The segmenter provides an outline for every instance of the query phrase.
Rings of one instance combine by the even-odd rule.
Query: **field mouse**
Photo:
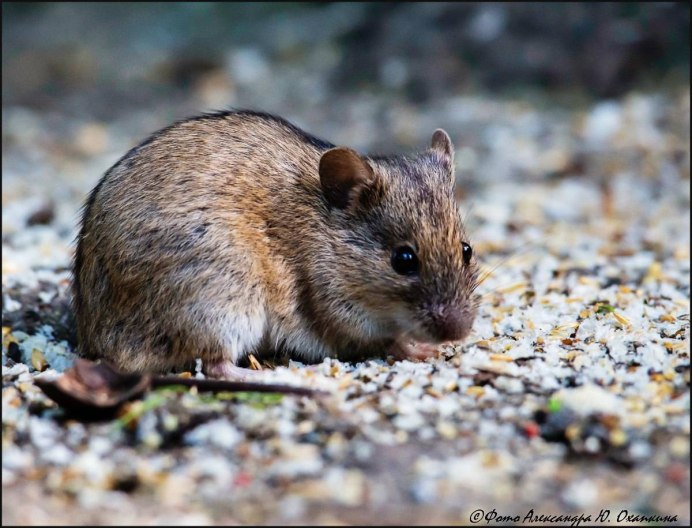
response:
[[[181,121],[152,135],[120,159],[99,181],[84,205],[74,262],[73,296],[80,354],[105,359],[128,372],[161,372],[185,368],[200,358],[209,377],[244,378],[248,372],[237,364],[249,354],[264,355],[281,350],[307,361],[319,361],[328,356],[349,359],[391,354],[399,358],[424,358],[433,354],[440,343],[465,339],[475,318],[478,269],[463,228],[454,195],[453,144],[445,131],[435,130],[430,149],[408,156],[367,156],[313,137],[280,117],[252,111],[225,111]]]

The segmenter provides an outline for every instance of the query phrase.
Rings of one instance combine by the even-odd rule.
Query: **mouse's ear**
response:
[[[362,202],[363,194],[374,186],[376,182],[376,177],[372,168],[357,152],[352,149],[344,147],[337,147],[324,152],[319,163],[319,173],[322,190],[328,202],[333,206],[340,209],[344,209],[356,203]]]
[[[454,149],[453,144],[448,134],[442,129],[436,129],[432,135],[431,148],[445,155],[450,159],[450,165],[453,161],[454,155]]]

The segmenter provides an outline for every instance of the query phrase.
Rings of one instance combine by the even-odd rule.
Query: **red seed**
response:
[[[689,479],[686,473],[684,466],[676,462],[673,462],[666,468],[664,472],[666,479],[676,484],[679,484],[685,480],[686,478]]]
[[[528,438],[532,438],[536,437],[540,435],[540,427],[534,422],[528,422],[523,425],[524,432]]]
[[[252,481],[253,480],[251,475],[247,473],[243,472],[241,472],[236,475],[234,479],[234,485],[239,487],[243,487],[249,485]]]

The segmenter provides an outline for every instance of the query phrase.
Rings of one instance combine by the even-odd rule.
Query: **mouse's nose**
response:
[[[433,317],[433,326],[435,336],[441,341],[459,341],[465,339],[470,333],[474,318],[473,314],[462,309],[455,308],[450,306],[446,306],[437,310]]]

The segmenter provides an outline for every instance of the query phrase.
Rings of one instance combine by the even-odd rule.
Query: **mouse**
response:
[[[313,364],[329,357],[347,361],[391,355],[399,359],[423,360],[439,353],[441,343],[462,342],[470,333],[478,306],[478,265],[463,224],[455,195],[454,146],[447,132],[435,129],[428,148],[406,155],[368,155],[317,138],[278,116],[250,110],[229,110],[204,114],[177,122],[157,132],[125,154],[100,179],[84,203],[73,262],[72,293],[79,355],[106,360],[125,372],[162,373],[184,369],[201,358],[204,373],[212,378],[245,379],[251,372],[239,365],[251,354],[261,357],[283,353]]]

